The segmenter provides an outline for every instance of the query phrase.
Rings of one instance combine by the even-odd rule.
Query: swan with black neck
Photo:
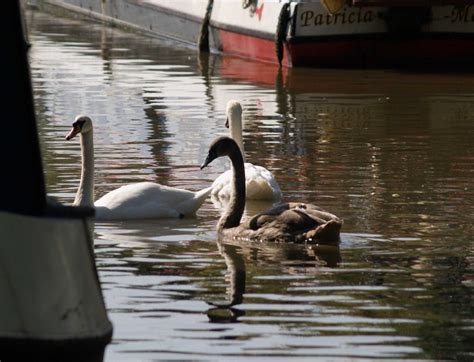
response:
[[[234,140],[228,137],[218,137],[210,146],[207,157],[200,169],[204,168],[216,158],[226,156],[230,158],[233,168],[233,175],[232,184],[233,192],[226,209],[217,224],[217,230],[220,236],[224,238],[240,239],[258,241],[289,242],[334,244],[339,242],[342,223],[341,219],[315,205],[297,202],[284,203],[276,206],[254,216],[242,223],[241,219],[245,208],[245,170],[243,158],[238,145]]]

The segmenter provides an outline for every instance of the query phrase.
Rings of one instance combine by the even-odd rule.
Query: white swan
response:
[[[82,167],[80,184],[73,205],[95,207],[97,219],[103,220],[161,218],[175,218],[194,215],[210,193],[213,187],[196,192],[165,186],[150,182],[141,182],[123,186],[106,194],[94,203],[94,160],[93,137],[93,128],[91,119],[86,116],[77,116],[70,131],[66,137],[67,141],[74,138],[77,134],[81,134],[81,145]]]
[[[245,162],[246,191],[246,198],[252,200],[277,200],[281,199],[281,190],[273,174],[262,166],[253,165],[252,163]],[[227,114],[226,127],[230,129],[230,136],[235,140],[239,147],[245,160],[245,154],[242,136],[242,108],[240,102],[231,100],[227,103],[226,114]],[[229,199],[232,193],[232,183],[233,173],[231,168],[222,174],[212,183],[212,195],[215,197]]]

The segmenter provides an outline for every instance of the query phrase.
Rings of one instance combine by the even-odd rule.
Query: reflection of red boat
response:
[[[290,66],[311,65],[338,66],[443,64],[454,63],[471,65],[474,58],[474,0],[468,0],[301,0],[297,1],[257,0],[203,0],[185,1],[156,0],[37,0],[49,7],[72,10],[118,24],[131,25],[148,33],[163,36],[191,44],[208,45],[214,50],[243,57]]]
[[[464,73],[419,71],[415,72],[408,71],[404,72],[396,71],[388,72],[384,69],[363,71],[347,69],[287,68],[281,68],[274,64],[269,64],[236,57],[223,55],[218,57],[213,66],[217,70],[220,77],[236,82],[251,84],[265,87],[274,88],[278,91],[288,92],[293,94],[300,93],[341,94],[380,94],[385,95],[393,93],[402,93],[406,91],[408,84],[412,94],[420,94],[433,93],[432,85],[436,83],[437,91],[444,94],[458,94],[471,92],[474,87],[474,77]]]

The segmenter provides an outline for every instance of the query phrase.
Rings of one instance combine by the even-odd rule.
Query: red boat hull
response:
[[[471,65],[474,58],[474,36],[468,36],[461,38],[443,34],[426,37],[407,37],[396,39],[387,39],[379,36],[371,38],[345,37],[318,38],[314,37],[305,40],[291,41],[285,43],[284,55],[282,63],[285,66],[359,66],[394,66],[398,65],[431,66],[451,64]],[[266,62],[277,63],[275,41],[224,30],[219,30],[221,50],[225,53]]]
[[[221,48],[220,50],[225,53],[266,62],[274,63],[278,63],[276,51],[275,41],[237,33],[224,30],[219,30],[219,40]],[[288,52],[285,46],[284,57],[283,55],[282,65],[286,66],[290,66],[292,65],[290,61]]]
[[[290,54],[292,64],[297,66],[304,65],[343,66],[381,66],[385,65],[400,66],[410,65],[415,66],[432,66],[452,64],[468,65],[472,67],[472,59],[474,59],[474,38],[468,39],[430,38],[428,39],[410,39],[396,40],[374,39],[364,39],[321,41],[316,40],[288,45],[288,50]]]

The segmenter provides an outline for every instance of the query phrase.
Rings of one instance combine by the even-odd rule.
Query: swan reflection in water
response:
[[[288,261],[297,262],[292,264],[296,268],[300,263],[303,268],[310,262],[319,266],[332,268],[337,267],[341,261],[341,257],[339,245],[317,245],[275,244],[266,243],[258,244],[250,242],[225,241],[217,240],[218,249],[225,261],[227,268],[226,280],[229,286],[226,289],[227,299],[223,301],[206,301],[211,307],[207,312],[210,323],[232,323],[237,322],[239,317],[245,315],[245,311],[234,307],[243,303],[246,286],[246,263],[259,264],[272,264]]]

